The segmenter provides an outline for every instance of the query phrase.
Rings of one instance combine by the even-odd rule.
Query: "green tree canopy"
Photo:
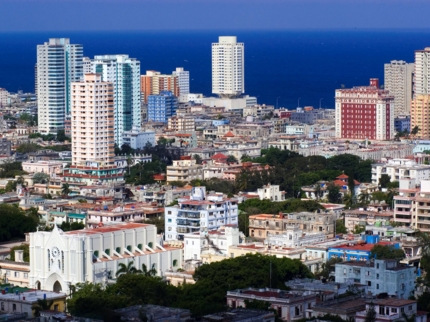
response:
[[[8,204],[0,204],[0,242],[4,241],[8,241],[12,239],[24,237],[24,233],[36,231],[37,223],[30,217],[25,215],[23,211],[16,207],[12,205]]]
[[[406,256],[404,252],[401,248],[397,249],[392,246],[388,245],[376,245],[372,248],[370,256],[373,258],[380,259],[402,259]]]

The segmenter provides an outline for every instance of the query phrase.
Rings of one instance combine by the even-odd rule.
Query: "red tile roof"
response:
[[[235,135],[230,131],[228,132],[223,136],[226,137],[235,137]]]

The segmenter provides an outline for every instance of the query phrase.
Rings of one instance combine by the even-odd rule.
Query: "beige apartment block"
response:
[[[199,164],[195,160],[190,157],[183,156],[180,160],[174,160],[172,166],[167,166],[166,170],[167,174],[167,182],[177,181],[188,182],[195,179],[203,179],[203,166]]]
[[[113,104],[114,100],[113,87],[112,83],[108,82],[102,82],[100,74],[85,74],[83,82],[76,82],[72,83],[72,149],[73,153],[72,158],[73,165],[83,164],[87,161],[99,161],[104,163],[104,165],[110,165],[114,164],[114,135]]]
[[[171,116],[168,120],[168,129],[175,132],[190,132],[195,131],[195,119],[191,117],[190,117]]]
[[[411,130],[416,126],[418,126],[419,130],[417,137],[424,138],[430,138],[430,94],[425,95],[416,95],[414,99],[411,102]]]
[[[157,95],[164,91],[171,91],[177,98],[180,94],[180,89],[179,84],[178,75],[166,75],[154,70],[148,70],[145,75],[141,75],[141,98],[144,103],[147,103],[148,95]]]

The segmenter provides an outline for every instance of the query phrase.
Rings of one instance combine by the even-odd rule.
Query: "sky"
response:
[[[430,29],[430,22],[428,16],[430,9],[430,1],[426,0],[0,0],[0,32],[57,31],[164,30],[264,30],[311,29]]]

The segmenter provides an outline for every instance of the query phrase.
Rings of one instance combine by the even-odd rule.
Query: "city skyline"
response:
[[[0,4],[0,12],[7,12],[0,21],[0,27],[3,32],[30,31],[134,30],[210,30],[219,29],[220,20],[212,17],[221,17],[223,29],[267,30],[274,29],[328,29],[417,28],[430,28],[426,15],[430,10],[430,3],[425,1],[387,0],[350,0],[346,1],[336,0],[306,0],[302,1],[292,0],[283,1],[277,0],[257,0],[243,1],[211,0],[207,1],[189,0],[176,1],[168,0],[148,0],[144,1],[130,0],[123,1],[115,0],[102,1],[104,5],[100,6],[101,0],[56,1],[52,0],[37,1],[33,0],[2,0]],[[49,13],[49,19],[46,19],[45,13]],[[169,19],[158,19],[162,16]]]

